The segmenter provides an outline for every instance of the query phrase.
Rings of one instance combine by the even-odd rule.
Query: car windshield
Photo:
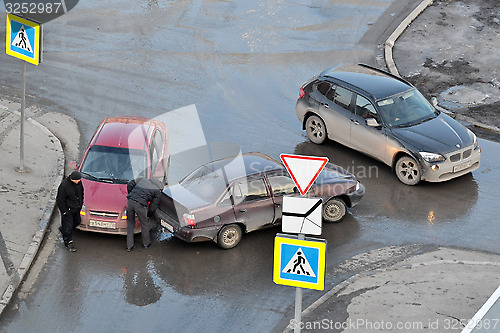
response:
[[[94,145],[90,148],[80,170],[84,178],[97,181],[113,183],[126,183],[130,180],[138,177],[146,172],[147,161],[146,152],[141,150]]]
[[[218,198],[227,187],[227,183],[224,176],[222,169],[216,169],[215,171],[205,166],[202,166],[182,180],[179,184],[186,189],[195,195],[207,202],[212,203]]]
[[[377,104],[381,115],[387,124],[391,127],[406,127],[415,125],[427,121],[436,117],[438,113],[428,102],[422,94],[416,89],[415,89],[378,101]]]

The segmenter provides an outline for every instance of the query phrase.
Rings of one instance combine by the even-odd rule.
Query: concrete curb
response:
[[[397,265],[386,268],[381,268],[370,271],[359,273],[347,279],[336,285],[326,293],[319,298],[304,310],[302,312],[302,318],[306,317],[324,303],[331,297],[337,294],[359,279],[377,274],[393,271],[404,270],[426,266],[445,265],[453,264],[458,265],[467,265],[490,266],[500,266],[500,262],[474,261],[446,260],[437,260],[435,261],[431,261],[407,265],[395,264]],[[289,333],[293,331],[293,329],[289,324],[283,332],[285,333]]]
[[[50,196],[49,201],[44,211],[37,231],[33,237],[27,250],[16,272],[14,273],[9,285],[0,299],[0,317],[29,270],[37,254],[47,229],[49,222],[54,210],[57,192],[58,187],[64,176],[64,167],[65,161],[64,152],[60,141],[49,129],[42,125],[32,118],[30,117],[25,119],[48,134],[46,136],[53,138],[56,149],[60,152],[60,156],[58,157],[56,171],[57,179],[50,191]],[[20,116],[20,112],[4,108],[8,111]]]
[[[392,34],[388,38],[385,43],[384,53],[386,65],[391,74],[401,77],[393,58],[393,48],[396,41],[407,28],[428,6],[432,4],[433,0],[423,0],[400,24]],[[491,131],[497,134],[500,134],[500,128],[479,122],[473,118],[460,114],[455,113],[447,109],[438,106],[437,109],[451,116],[452,118],[464,121],[476,127]]]

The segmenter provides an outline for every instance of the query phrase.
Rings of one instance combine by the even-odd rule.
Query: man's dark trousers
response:
[[[145,206],[136,201],[129,199],[127,202],[127,248],[131,249],[134,244],[134,238],[135,218],[137,214],[141,227],[141,231],[142,243],[145,247],[150,245],[150,235],[147,217],[147,206]]]
[[[72,237],[73,229],[77,227],[81,222],[80,212],[79,211],[75,213],[68,212],[65,214],[61,215],[61,224],[62,226],[61,231],[65,245],[68,246],[69,242],[72,241]]]

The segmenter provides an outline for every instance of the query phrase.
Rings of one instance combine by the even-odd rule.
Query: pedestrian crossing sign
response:
[[[12,14],[7,14],[6,45],[6,53],[12,56],[16,57],[32,64],[37,65],[41,62],[41,27],[38,23],[17,16]]]
[[[304,240],[300,240],[294,235],[278,234],[275,238],[274,258],[273,281],[277,284],[292,286],[310,289],[324,290],[325,263],[326,251],[326,240],[313,238],[308,238]]]

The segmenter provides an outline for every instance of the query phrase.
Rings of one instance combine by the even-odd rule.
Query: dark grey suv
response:
[[[327,138],[373,157],[392,167],[400,181],[408,185],[414,185],[423,180],[431,182],[445,181],[468,173],[478,168],[480,161],[480,149],[475,134],[447,115],[436,110],[413,85],[401,78],[364,64],[347,64],[324,71],[307,82],[301,87],[296,105],[296,113],[310,140],[317,144],[323,144]]]

